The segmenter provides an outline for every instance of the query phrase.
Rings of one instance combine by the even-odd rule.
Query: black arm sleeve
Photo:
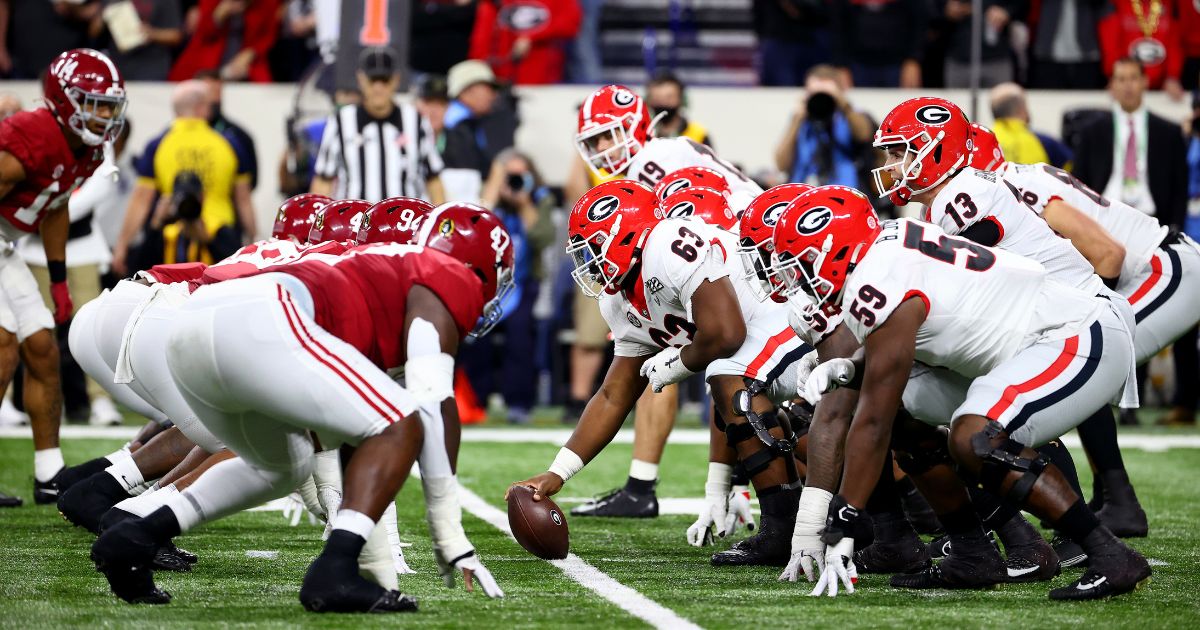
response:
[[[999,224],[988,218],[984,218],[968,227],[959,234],[961,236],[979,244],[990,247],[996,246],[1002,236]]]

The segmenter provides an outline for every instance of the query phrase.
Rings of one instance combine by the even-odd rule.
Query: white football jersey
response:
[[[626,178],[644,183],[652,188],[669,173],[686,167],[705,167],[720,173],[730,185],[730,208],[739,216],[754,198],[763,192],[761,188],[730,163],[720,158],[707,146],[685,137],[651,139],[630,161],[630,165],[625,174]]]
[[[1018,188],[994,172],[965,168],[940,191],[926,211],[926,221],[939,226],[946,234],[959,235],[978,222],[992,221],[999,230],[1000,238],[995,247],[1026,257],[1039,263],[1058,281],[1095,294],[1105,289],[1103,283],[1090,264],[1069,240],[1057,235],[1021,198]]]
[[[1155,219],[1120,201],[1107,199],[1089,188],[1068,172],[1046,164],[1029,165],[1006,163],[1000,172],[1003,178],[1017,187],[1024,202],[1040,215],[1051,200],[1060,199],[1081,211],[1106,229],[1126,250],[1121,273],[1122,278],[1134,278],[1147,266],[1169,230]]]
[[[641,356],[653,354],[669,346],[681,347],[690,343],[695,332],[691,304],[692,295],[703,282],[728,277],[736,292],[744,318],[748,321],[763,309],[785,308],[785,305],[760,303],[746,277],[741,258],[736,252],[736,236],[717,227],[689,219],[665,219],[656,225],[647,238],[642,256],[638,292],[632,299],[623,292],[616,294],[603,294],[600,299],[601,312],[613,334],[616,356]]]
[[[1070,337],[1092,323],[1108,302],[1053,280],[1041,264],[1002,249],[985,247],[963,238],[951,237],[935,226],[909,219],[882,222],[882,232],[848,279],[842,298],[844,321],[860,343],[886,320],[903,301],[914,297],[924,300],[929,313],[916,334],[916,360],[928,365],[944,367],[970,378],[979,377],[1035,342]]]
[[[788,297],[789,313],[788,322],[793,331],[804,341],[809,345],[815,347],[819,344],[842,323],[842,310],[837,306],[828,302],[821,310],[807,315],[813,303],[812,299],[805,293],[797,293]]]

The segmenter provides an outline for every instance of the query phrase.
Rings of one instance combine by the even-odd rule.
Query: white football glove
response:
[[[800,397],[804,397],[806,385],[810,376],[815,368],[821,363],[816,350],[812,350],[801,357],[801,359],[794,364],[796,372],[796,391]]]
[[[756,524],[751,509],[748,486],[734,486],[729,496],[728,503],[728,511],[725,523],[725,530],[727,534],[732,535],[739,524],[744,525],[748,531],[754,531]]]
[[[705,503],[697,519],[687,530],[687,540],[690,545],[698,547],[710,544],[713,540],[713,527],[721,528],[716,532],[719,537],[724,537],[728,531],[726,526],[729,510],[728,506],[731,488],[732,466],[710,461],[708,477],[705,488]]]
[[[805,487],[802,492],[791,544],[791,557],[787,566],[779,577],[780,581],[797,582],[801,573],[811,583],[824,570],[825,554],[825,545],[819,534],[824,527],[825,519],[832,496],[830,492],[813,487]]]
[[[479,586],[488,597],[495,598],[504,598],[504,593],[488,569],[484,567],[476,552],[461,558],[451,566],[440,550],[435,547],[435,558],[439,568],[439,572],[448,588],[454,588],[456,580],[456,573],[461,571],[467,591],[474,591],[473,583],[477,582]]]
[[[816,596],[826,594],[830,597],[836,597],[839,589],[839,580],[844,586],[847,594],[854,593],[854,581],[857,577],[857,571],[852,559],[854,551],[854,539],[848,536],[836,544],[826,547],[825,555],[824,568],[816,585],[809,595]]]
[[[811,372],[806,380],[803,391],[803,396],[809,403],[814,405],[818,403],[823,395],[849,383],[854,377],[857,371],[852,360],[841,358],[828,360],[816,366]]]
[[[318,517],[308,510],[305,504],[298,492],[293,492],[283,499],[284,503],[282,513],[285,519],[291,527],[296,527],[307,513],[310,524],[315,525],[319,523]]]
[[[649,380],[654,392],[661,392],[664,387],[683,381],[695,373],[685,366],[680,356],[681,348],[668,347],[643,362],[639,373]]]
[[[342,494],[340,490],[334,487],[322,485],[317,487],[317,493],[318,499],[326,514],[337,514],[342,498]],[[322,536],[322,540],[327,540],[332,530],[333,518],[329,518],[326,523],[326,527]]]

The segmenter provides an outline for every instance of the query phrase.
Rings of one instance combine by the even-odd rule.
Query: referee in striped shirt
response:
[[[430,124],[411,104],[397,104],[393,97],[400,83],[397,55],[389,47],[365,48],[360,56],[357,77],[363,98],[361,104],[342,106],[327,120],[317,158],[311,191],[342,199],[362,199],[373,203],[396,195],[425,199],[437,205],[445,201],[445,193],[438,176],[444,166]]]

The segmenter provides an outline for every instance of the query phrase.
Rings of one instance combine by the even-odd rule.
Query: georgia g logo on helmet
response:
[[[664,187],[661,198],[665,200],[666,199],[675,193],[690,187],[690,181],[685,178],[680,178],[672,181]]]
[[[832,220],[833,211],[828,207],[822,206],[818,206],[807,211],[798,221],[796,225],[797,232],[802,235],[809,236],[821,232]]]
[[[612,100],[615,105],[619,107],[630,107],[635,101],[636,97],[633,93],[626,89],[617,89],[613,91]]]
[[[779,218],[784,210],[790,203],[786,201],[782,201],[771,206],[764,212],[762,219],[763,224],[770,227],[774,227],[777,223]]]
[[[681,218],[693,216],[695,213],[695,204],[691,202],[681,202],[668,210],[665,214],[666,218]]]
[[[613,195],[608,195],[596,200],[588,209],[586,214],[588,219],[594,222],[598,222],[608,218],[618,210],[620,206],[619,199]]]
[[[930,125],[943,125],[951,119],[952,115],[951,111],[942,105],[928,105],[918,109],[915,113],[915,117],[919,122]]]

